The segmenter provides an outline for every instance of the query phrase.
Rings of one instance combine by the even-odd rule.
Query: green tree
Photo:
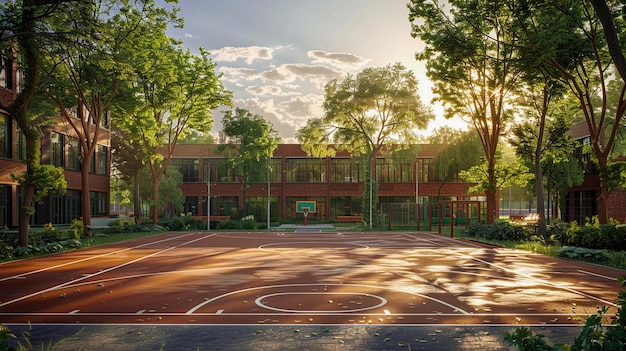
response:
[[[492,223],[497,218],[498,210],[496,167],[498,144],[513,116],[506,108],[507,99],[518,82],[519,71],[516,67],[515,45],[506,45],[515,42],[517,33],[510,30],[512,19],[510,8],[510,1],[450,0],[446,1],[412,0],[408,5],[409,17],[412,27],[412,36],[420,38],[425,44],[425,49],[416,55],[416,59],[427,61],[427,74],[434,83],[434,92],[438,100],[444,104],[446,117],[459,116],[474,127],[481,140],[486,162],[487,182],[484,187],[487,203],[487,222]]]
[[[425,128],[434,117],[429,108],[422,103],[417,92],[418,83],[413,72],[399,63],[382,67],[366,68],[355,76],[347,75],[341,83],[334,79],[325,86],[324,116],[310,119],[306,126],[297,131],[296,138],[308,154],[317,157],[333,155],[336,150],[347,150],[354,156],[366,160],[366,184],[364,198],[364,218],[371,217],[370,226],[376,217],[369,210],[377,207],[376,194],[377,187],[371,173],[375,157],[381,153],[384,147],[389,152],[416,144],[418,138],[415,130]]]
[[[47,168],[41,166],[41,151],[40,129],[45,121],[37,114],[31,111],[31,106],[40,88],[42,73],[42,58],[44,54],[43,50],[51,40],[61,40],[64,33],[58,33],[51,31],[48,25],[52,17],[62,13],[76,1],[50,0],[46,1],[36,0],[25,0],[13,2],[3,2],[0,6],[0,49],[9,53],[9,57],[17,57],[23,78],[16,93],[16,98],[5,106],[0,103],[0,107],[7,112],[15,119],[20,130],[24,134],[26,153],[25,158],[26,172],[18,177],[20,182],[22,193],[19,215],[19,246],[27,246],[29,241],[28,233],[30,218],[35,212],[34,204],[37,200],[38,195],[47,188],[47,184],[38,184],[43,179],[49,179],[40,173],[54,174],[43,171]]]
[[[581,181],[582,171],[578,165],[578,161],[573,158],[573,152],[575,148],[575,141],[567,134],[571,127],[572,117],[575,113],[575,103],[560,91],[550,91],[550,85],[544,82],[537,85],[539,92],[531,90],[526,95],[528,100],[524,101],[526,121],[514,125],[509,140],[515,149],[516,153],[534,174],[533,184],[536,192],[537,204],[537,212],[541,214],[538,224],[537,233],[544,236],[547,232],[544,202],[544,184],[549,190],[553,190],[554,203],[559,205],[564,198],[562,185],[567,184],[573,185]],[[564,172],[560,174],[556,172]]]
[[[159,208],[164,209],[166,216],[170,217],[177,213],[183,212],[184,208],[185,197],[181,188],[183,183],[182,174],[176,170],[168,169],[159,181]]]
[[[558,72],[561,80],[576,98],[590,134],[590,145],[597,162],[600,174],[600,192],[597,202],[599,223],[608,223],[607,201],[610,189],[609,185],[612,153],[626,108],[626,85],[623,80],[616,80],[616,74],[619,70],[612,58],[609,42],[605,38],[599,16],[590,2],[577,0],[563,0],[555,2],[526,2],[524,9],[519,15],[519,23],[523,24],[528,41],[523,43],[526,48],[533,50],[535,59],[545,62]],[[611,11],[616,14],[621,14],[626,8],[624,4],[611,2]],[[621,42],[626,38],[626,32],[617,30],[616,34]],[[614,95],[610,93],[612,83],[619,93]],[[621,16],[614,16],[615,20],[621,25],[622,20]]]
[[[435,175],[435,179],[442,182],[442,187],[445,182],[456,181],[459,172],[481,164],[483,159],[482,154],[482,146],[477,134],[473,131],[466,131],[454,130],[448,127],[442,127],[434,132],[428,139],[429,143],[433,144],[438,146],[438,150],[433,160]]]
[[[111,157],[112,169],[119,172],[119,175],[125,183],[130,185],[132,188],[133,212],[136,217],[140,218],[143,216],[141,202],[139,175],[143,167],[143,163],[147,156],[142,143],[135,138],[131,138],[127,131],[120,129],[117,125],[113,125],[111,131]]]
[[[244,202],[250,176],[254,173],[259,173],[257,179],[262,179],[269,174],[269,162],[280,141],[277,133],[273,128],[272,124],[261,116],[240,108],[236,108],[233,110],[224,111],[224,115],[222,121],[223,127],[220,133],[220,144],[217,149],[217,152],[225,154],[229,165],[242,179],[242,194]],[[245,205],[243,216],[246,215]]]
[[[153,180],[152,189],[151,215],[153,222],[158,222],[158,183],[169,164],[179,139],[184,138],[188,131],[209,132],[213,123],[212,111],[220,106],[231,104],[231,93],[224,88],[220,80],[221,76],[215,73],[215,65],[207,51],[200,49],[200,55],[194,55],[182,49],[181,45],[164,34],[168,23],[163,22],[156,26],[149,27],[129,40],[124,62],[134,70],[126,72],[124,85],[120,87],[123,98],[116,109],[120,113],[117,121],[122,129],[126,130],[131,137],[141,142],[147,153],[146,163],[150,168]],[[147,36],[152,40],[144,40]]]
[[[506,152],[498,152],[496,156],[495,170],[496,188],[501,188],[511,186],[516,186],[525,187],[533,177],[528,167],[523,164],[519,159],[515,157],[514,152],[508,148],[502,148]],[[492,187],[489,177],[489,167],[486,161],[481,164],[459,172],[460,178],[467,182],[477,184],[469,190],[473,192],[483,191],[488,188]]]

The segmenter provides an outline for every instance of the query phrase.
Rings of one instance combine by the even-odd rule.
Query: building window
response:
[[[402,163],[396,160],[380,158],[376,160],[376,180],[381,183],[408,183],[413,181],[413,165],[410,163]]]
[[[22,130],[18,128],[17,133],[18,136],[17,155],[18,160],[25,161],[26,161],[27,154],[26,145],[26,137]]]
[[[95,173],[96,171],[96,152],[93,152],[90,157],[89,164],[89,173]]]
[[[9,221],[10,217],[11,201],[10,202],[11,194],[11,185],[0,185],[0,228],[8,228],[10,225]]]
[[[108,214],[107,208],[108,198],[107,193],[99,192],[90,192],[90,211],[92,216],[100,216]]]
[[[265,162],[261,163],[256,167],[252,167],[249,173],[248,183],[268,183],[268,173],[270,178],[270,182],[274,183],[278,183],[282,182],[282,159],[269,159],[269,165]]]
[[[198,174],[198,158],[175,158],[171,160],[168,168],[175,170],[181,173],[183,182],[188,183],[197,183],[199,179]]]
[[[102,175],[106,175],[107,173],[107,147],[102,145],[97,145],[97,159],[98,165],[97,170],[97,174]]]
[[[64,140],[63,135],[55,132],[51,132],[50,137],[50,164],[59,167],[64,167]]]
[[[326,178],[326,159],[310,158],[294,158],[286,160],[286,170],[287,182],[309,182],[318,183],[325,182]]]
[[[361,182],[364,178],[364,168],[357,160],[349,158],[339,158],[335,159],[330,159],[330,181],[334,183],[353,182]]]
[[[72,223],[73,220],[80,218],[81,214],[81,191],[77,190],[68,190],[64,196],[64,205],[65,209],[64,214],[64,223]]]
[[[6,52],[8,53],[0,56],[0,87],[8,89],[12,89],[12,73],[13,61],[10,55],[10,51]]]
[[[212,196],[210,203],[211,210],[210,212],[210,216],[230,216],[231,219],[237,217],[239,211],[238,206],[238,197],[222,196]],[[203,195],[202,200],[204,207],[203,215],[206,215],[207,205],[206,207],[207,197]]]
[[[11,137],[12,127],[11,129],[12,122],[11,118],[7,115],[0,114],[0,157],[12,158],[11,149]]]
[[[68,154],[68,170],[77,171],[81,171],[81,151],[79,142],[78,138],[68,137],[68,143],[69,147]]]
[[[417,165],[418,177],[417,181],[421,183],[432,182],[434,181],[434,166],[432,158],[418,158],[417,161]]]
[[[197,216],[198,214],[198,197],[196,196],[186,196],[185,198],[184,209],[184,213],[188,215],[189,214],[193,216]]]
[[[209,182],[209,174],[211,183],[232,183],[236,181],[236,177],[231,167],[227,164],[226,159],[222,158],[203,158],[202,162],[203,174],[203,182]]]

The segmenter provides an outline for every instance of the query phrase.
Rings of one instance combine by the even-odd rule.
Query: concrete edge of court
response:
[[[282,351],[309,350],[432,350],[436,351],[453,350],[515,350],[504,342],[505,332],[511,332],[517,327],[513,325],[488,326],[484,325],[322,325],[168,325],[75,324],[15,325],[7,324],[18,338],[10,342],[15,345],[17,340],[23,343],[22,332],[28,332],[30,341],[36,350],[41,345],[59,344],[53,349],[58,351],[71,350],[186,350],[204,350],[219,351],[242,350],[278,350]],[[538,325],[532,326],[533,332],[544,335],[550,344],[572,344],[576,336],[580,333],[582,326],[569,325],[557,326]]]

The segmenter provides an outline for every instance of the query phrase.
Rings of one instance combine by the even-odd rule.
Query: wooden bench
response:
[[[532,213],[527,215],[520,221],[525,224],[529,226],[537,225],[540,218],[540,215],[537,213]]]
[[[352,215],[348,216],[337,216],[337,221],[340,222],[355,222],[362,221],[362,216],[360,215]]]

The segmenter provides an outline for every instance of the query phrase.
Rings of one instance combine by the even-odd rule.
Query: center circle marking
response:
[[[375,309],[376,308],[381,307],[387,304],[387,299],[380,296],[365,293],[351,292],[282,292],[280,293],[268,294],[257,298],[255,302],[257,306],[278,312],[295,313],[347,313],[358,312]],[[380,302],[376,305],[353,309],[329,310],[304,310],[280,308],[267,305],[263,300],[273,297],[282,296],[286,296],[289,295],[342,295],[363,296],[380,300]]]
[[[258,248],[262,250],[266,250],[270,251],[275,250],[295,248],[300,249],[333,249],[337,250],[354,248],[355,247],[360,250],[368,250],[369,246],[363,244],[355,243],[339,243],[323,241],[306,241],[302,242],[288,242],[272,243],[259,246]],[[310,246],[312,245],[320,245],[318,246]]]

